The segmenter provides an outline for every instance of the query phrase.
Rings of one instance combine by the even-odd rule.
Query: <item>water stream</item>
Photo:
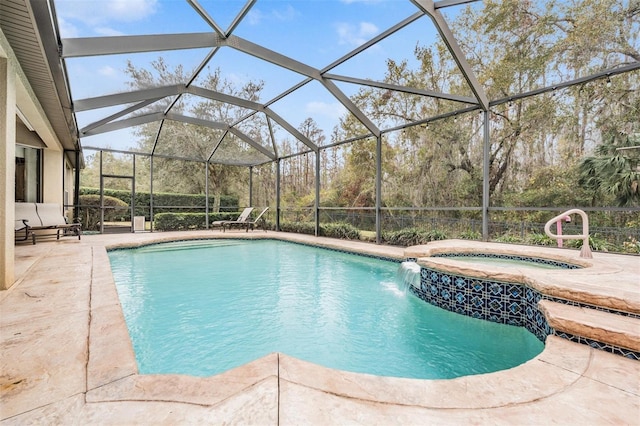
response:
[[[397,280],[399,285],[402,290],[406,292],[410,285],[420,289],[420,266],[416,262],[410,261],[403,261],[400,265],[397,272]]]

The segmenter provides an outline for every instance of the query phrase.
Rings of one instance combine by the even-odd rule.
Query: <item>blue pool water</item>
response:
[[[221,373],[273,352],[279,352],[332,368],[378,375],[415,378],[448,378],[495,371],[512,367],[527,361],[542,351],[543,344],[523,328],[479,320],[446,311],[424,302],[395,284],[398,263],[279,241],[204,240],[153,245],[142,248],[109,252],[114,277],[133,344],[140,374],[171,373],[205,376]]]

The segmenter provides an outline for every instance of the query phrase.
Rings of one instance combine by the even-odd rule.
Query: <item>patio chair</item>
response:
[[[225,224],[230,223],[242,223],[246,222],[249,216],[252,212],[255,209],[252,207],[246,207],[235,221],[231,220],[214,221],[211,225],[213,227],[222,227],[224,231]]]
[[[30,236],[33,244],[36,244],[36,236],[45,235],[53,235],[54,230],[57,239],[59,239],[62,231],[62,237],[71,233],[78,236],[79,241],[81,238],[81,223],[68,224],[62,213],[58,204],[50,203],[15,203],[15,228],[16,234],[20,234],[23,229],[25,233],[24,237],[16,239],[19,241],[26,241]]]
[[[246,220],[243,222],[238,222],[228,221],[222,224],[224,233],[227,227],[236,226],[242,228],[242,227],[246,228],[247,233],[251,227],[252,231],[258,223],[262,223],[264,225],[265,221],[262,216],[270,209],[267,207],[253,220]],[[263,226],[263,230],[264,228],[266,232],[266,227]]]
[[[15,227],[16,241],[26,241],[31,235],[35,245],[35,235],[32,230],[42,227],[42,223],[37,213],[36,207],[36,203],[27,203],[17,202],[15,205]],[[24,237],[20,236],[24,230]]]

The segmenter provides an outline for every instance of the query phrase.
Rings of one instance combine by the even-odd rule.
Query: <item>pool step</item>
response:
[[[577,336],[583,337],[614,346],[628,349],[640,353],[640,319],[606,312],[588,308],[568,305],[547,300],[541,300],[537,305],[545,316],[549,325],[557,331],[568,333]]]

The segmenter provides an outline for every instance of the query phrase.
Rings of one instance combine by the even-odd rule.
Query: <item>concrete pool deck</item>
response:
[[[405,258],[404,249],[353,241],[342,241],[292,234],[253,232],[194,231],[190,232],[101,235],[87,235],[80,241],[72,238],[16,245],[16,285],[0,293],[0,424],[14,424],[408,424],[640,424],[640,362],[601,351],[554,336],[548,337],[543,353],[528,362],[506,371],[447,380],[419,380],[379,377],[332,370],[277,353],[209,379],[173,375],[139,375],[111,273],[105,247],[181,239],[220,237],[279,238],[399,259]],[[569,294],[618,306],[622,302],[630,312],[640,312],[640,257],[593,253],[592,266],[569,275],[566,279],[549,271],[527,272],[528,276],[539,274],[536,284],[558,294]],[[577,259],[577,251],[508,246],[512,250],[558,253]],[[460,241],[436,242],[432,247],[477,247],[477,243]],[[640,332],[637,320],[623,320],[632,341]],[[598,330],[597,315],[590,325]]]

